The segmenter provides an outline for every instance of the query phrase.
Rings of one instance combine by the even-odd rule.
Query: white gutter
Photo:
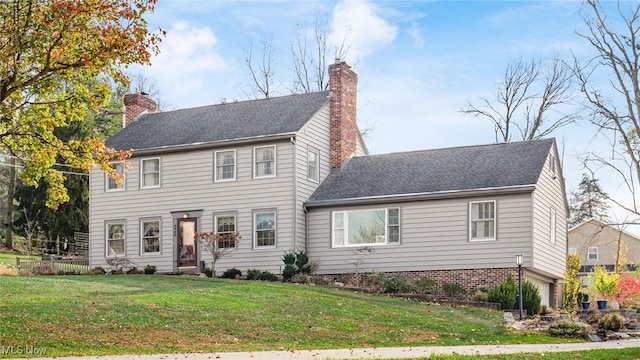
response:
[[[345,205],[370,204],[379,203],[384,201],[389,202],[404,202],[425,200],[444,199],[456,198],[474,196],[480,196],[505,194],[514,193],[531,192],[535,189],[535,185],[519,185],[515,186],[494,188],[486,188],[466,190],[452,190],[437,192],[390,195],[376,196],[357,198],[334,199],[313,201],[304,203],[305,208],[333,206],[336,205]]]
[[[188,144],[175,145],[158,147],[141,149],[133,149],[133,156],[143,156],[152,155],[163,153],[179,152],[197,150],[233,145],[241,145],[249,143],[261,142],[290,139],[291,137],[295,137],[296,133],[294,132],[279,134],[267,135],[227,140],[223,140],[208,142],[200,142]]]

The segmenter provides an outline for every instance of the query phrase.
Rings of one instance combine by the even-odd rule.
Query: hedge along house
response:
[[[357,76],[346,63],[337,61],[329,67],[330,91],[302,94],[155,113],[154,104],[141,94],[129,94],[125,99],[125,128],[106,142],[109,147],[134,151],[122,185],[116,184],[97,169],[90,176],[90,266],[107,266],[108,258],[125,257],[140,267],[149,264],[166,273],[197,272],[212,259],[193,241],[194,232],[241,233],[239,242],[225,244],[234,250],[215,265],[219,269],[255,269],[281,273],[283,252],[302,249],[319,264],[318,273],[328,276],[355,272],[354,262],[359,263],[359,271],[403,272],[461,284],[467,289],[490,286],[516,273],[515,254],[524,253],[525,277],[539,285],[544,304],[555,305],[565,265],[566,243],[566,201],[555,141],[545,140],[369,156],[356,122]],[[375,249],[363,255],[360,249]]]

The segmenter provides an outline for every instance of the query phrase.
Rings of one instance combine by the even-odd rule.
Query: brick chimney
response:
[[[145,112],[151,113],[156,111],[157,105],[155,101],[147,97],[146,94],[138,93],[131,94],[125,94],[124,99],[125,111],[124,109],[123,127],[130,125],[134,121],[136,117]]]
[[[357,75],[346,62],[336,59],[335,63],[329,66],[330,106],[330,165],[332,169],[340,168],[344,163],[348,159],[355,154],[356,150],[357,137],[358,131],[356,119],[356,105]]]

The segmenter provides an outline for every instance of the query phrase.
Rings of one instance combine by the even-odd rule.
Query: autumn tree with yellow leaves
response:
[[[71,123],[84,121],[88,113],[106,105],[110,97],[109,78],[128,84],[124,70],[128,64],[149,64],[151,56],[158,53],[158,44],[163,34],[161,30],[151,33],[143,15],[153,12],[156,0],[91,0],[81,1],[59,0],[10,0],[0,2],[0,151],[8,152],[10,157],[17,160],[18,174],[24,183],[35,186],[42,179],[46,185],[48,197],[47,206],[54,208],[69,199],[64,183],[65,177],[63,164],[87,171],[95,165],[115,177],[110,161],[124,161],[130,154],[109,149],[98,136],[85,139],[64,141],[55,136],[55,130]],[[88,86],[97,79],[98,85]]]

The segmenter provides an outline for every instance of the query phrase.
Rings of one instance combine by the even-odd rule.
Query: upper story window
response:
[[[589,247],[587,253],[587,259],[590,260],[598,260],[598,248],[596,247]]]
[[[116,222],[112,223],[106,223],[106,257],[114,256],[125,255],[125,226],[124,222]]]
[[[112,163],[111,165],[117,174],[122,177],[120,184],[118,184],[116,180],[112,178],[105,174],[106,184],[106,190],[109,191],[124,190],[125,183],[124,174],[124,166],[120,163]]]
[[[214,217],[215,226],[216,232],[216,244],[217,248],[236,248],[237,245],[236,240],[236,216],[231,214],[226,215],[218,215]]]
[[[553,154],[551,154],[549,158],[549,169],[553,177],[555,178],[556,174],[555,158]]]
[[[276,149],[275,144],[271,146],[267,146],[254,148],[254,177],[266,177],[275,176],[276,162]]]
[[[336,211],[332,213],[332,247],[339,247],[371,245],[399,244],[400,239],[399,231],[400,225],[399,208],[390,208],[388,209],[353,210],[347,211]]]
[[[469,230],[470,240],[495,240],[496,238],[495,234],[496,222],[496,201],[485,201],[483,202],[471,202],[469,205],[469,212],[470,228]]]
[[[568,254],[571,255],[576,254],[576,248],[572,247],[569,247],[568,250]]]
[[[141,187],[143,188],[160,187],[160,158],[155,158],[153,159],[141,159]]]
[[[215,181],[220,181],[235,180],[236,176],[236,150],[227,150],[225,151],[216,151],[215,154],[214,164],[215,172]]]
[[[254,213],[254,248],[276,247],[276,211],[265,211],[263,212],[258,212]]]
[[[160,254],[160,220],[153,220],[151,221],[141,221],[141,227],[142,231],[141,242],[142,254]]]
[[[308,150],[307,163],[307,172],[308,179],[315,182],[319,182],[319,154],[318,150],[313,149],[309,148]]]

